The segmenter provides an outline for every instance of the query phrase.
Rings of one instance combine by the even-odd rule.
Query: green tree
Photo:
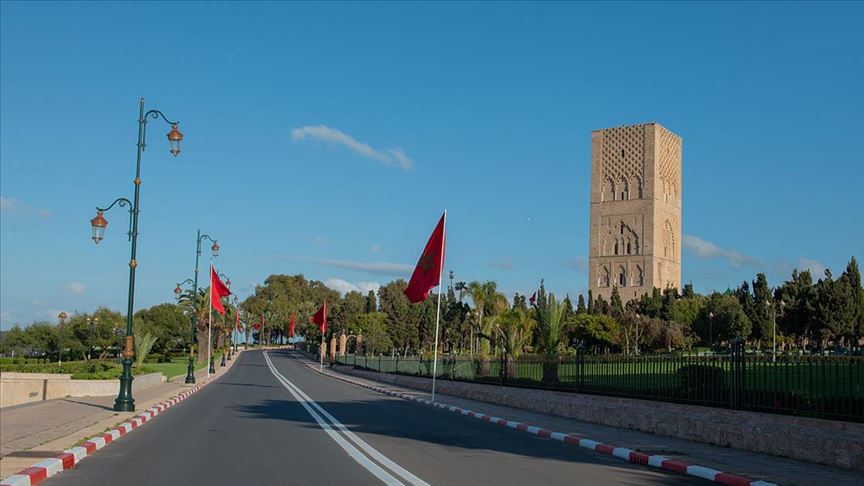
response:
[[[2,333],[2,340],[0,340],[0,354],[14,356],[24,356],[29,353],[32,347],[28,340],[28,334],[16,323],[12,328]]]
[[[188,348],[191,338],[190,334],[191,316],[186,314],[180,306],[167,303],[163,303],[135,312],[133,324],[137,332],[148,332],[156,338],[151,352],[166,354],[179,349]]]
[[[543,383],[554,383],[559,381],[558,372],[558,357],[559,347],[561,343],[563,326],[562,318],[563,312],[563,305],[557,302],[553,293],[546,297],[544,292],[538,296],[535,312],[537,325],[537,348],[543,355]]]
[[[760,272],[756,275],[756,280],[752,282],[753,288],[753,311],[751,316],[749,316],[753,327],[753,337],[758,341],[771,342],[773,336],[774,326],[774,308],[773,295],[769,287],[765,274]]]
[[[610,299],[610,310],[611,316],[616,317],[620,317],[624,312],[623,308],[623,304],[620,295],[618,291],[617,286],[614,286],[612,292]]]
[[[362,335],[362,343],[368,353],[372,354],[389,353],[393,348],[393,344],[387,331],[387,315],[380,312],[355,314],[351,316],[350,327],[351,331],[356,334]]]
[[[582,294],[579,294],[577,303],[576,312],[578,314],[583,314],[587,312],[587,310],[585,300]]]
[[[520,307],[516,307],[504,311],[494,317],[494,331],[498,336],[497,340],[501,345],[506,361],[505,373],[507,377],[515,377],[516,361],[522,354],[526,345],[530,343],[535,322],[527,311]]]
[[[730,341],[734,338],[748,336],[751,331],[751,324],[737,296],[722,294],[715,292],[707,300],[694,323],[694,331],[704,344],[709,344],[712,338],[715,343]]]

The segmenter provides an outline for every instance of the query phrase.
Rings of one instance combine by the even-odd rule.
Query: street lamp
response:
[[[63,310],[58,315],[59,322],[58,331],[58,367],[62,365],[62,354],[63,348],[62,344],[63,330],[65,321],[68,316]]]
[[[94,331],[94,326],[98,324],[99,317],[95,317],[89,318],[88,316],[87,320],[88,328],[88,341],[87,360],[89,361],[91,358],[91,354],[93,346],[92,345],[92,335]]]
[[[776,309],[776,304],[766,300],[766,306],[772,307],[772,362],[776,362],[776,318],[777,314]],[[780,300],[781,312],[783,307],[785,307],[785,302],[782,300]]]
[[[134,354],[133,343],[133,320],[136,260],[138,228],[138,218],[140,210],[141,162],[143,152],[146,147],[146,132],[148,120],[161,118],[171,126],[171,130],[167,135],[170,153],[176,157],[180,152],[180,146],[183,136],[177,128],[178,122],[169,121],[161,111],[155,109],[144,112],[144,99],[141,97],[139,108],[138,135],[136,169],[136,175],[133,181],[134,187],[134,203],[122,197],[117,199],[107,208],[97,208],[97,216],[90,220],[93,233],[92,238],[97,245],[103,238],[108,222],[104,217],[104,213],[111,209],[114,205],[129,206],[130,224],[128,235],[131,245],[131,251],[127,310],[126,321],[126,331],[123,343],[123,371],[120,377],[120,389],[113,408],[116,411],[126,412],[135,410],[134,401],[132,394],[132,367]]]
[[[190,352],[187,370],[187,375],[185,379],[185,384],[193,384],[196,382],[194,374],[195,367],[193,347],[196,341],[197,319],[197,313],[195,306],[199,298],[198,289],[199,260],[201,253],[202,240],[212,241],[211,251],[213,258],[218,257],[220,248],[216,240],[206,234],[201,235],[200,228],[197,231],[194,275],[193,288],[191,338]],[[201,352],[199,342],[199,353]],[[175,295],[178,289],[175,288]]]
[[[713,320],[714,316],[713,312],[709,312],[709,345],[712,350],[713,350]]]

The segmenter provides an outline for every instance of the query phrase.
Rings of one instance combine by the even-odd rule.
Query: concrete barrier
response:
[[[70,374],[19,373],[5,372],[0,374],[0,408],[25,403],[67,397],[106,396],[117,394],[119,387],[119,380],[72,380]],[[147,388],[164,382],[166,377],[161,373],[152,373],[134,377],[133,386],[138,389]]]
[[[700,442],[864,471],[864,424],[669,403],[632,399],[441,380],[437,380],[436,390],[440,393],[525,410]],[[337,371],[395,385],[423,390],[431,390],[431,379],[359,370],[346,366],[336,366]]]

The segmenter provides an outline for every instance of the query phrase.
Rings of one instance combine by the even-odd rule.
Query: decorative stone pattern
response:
[[[589,287],[594,297],[602,296],[608,301],[615,286],[624,301],[639,297],[644,293],[650,293],[654,287],[662,289],[669,287],[680,288],[681,200],[681,171],[682,141],[677,135],[656,123],[650,123],[592,131],[592,161],[589,266]]]

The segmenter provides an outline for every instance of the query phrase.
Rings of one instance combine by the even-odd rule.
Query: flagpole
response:
[[[209,382],[210,370],[210,366],[212,343],[212,333],[211,329],[212,321],[212,309],[213,305],[212,301],[213,293],[213,272],[212,257],[210,260],[210,266],[211,270],[210,275],[210,290],[208,310],[208,340],[207,369],[207,379]]]
[[[439,331],[441,297],[442,290],[441,287],[443,273],[444,255],[446,236],[446,221],[447,211],[445,208],[444,215],[444,222],[442,234],[442,239],[440,253],[439,272],[438,295],[436,319],[435,334],[433,357],[432,395],[432,401],[435,402],[437,369],[437,358]]]

